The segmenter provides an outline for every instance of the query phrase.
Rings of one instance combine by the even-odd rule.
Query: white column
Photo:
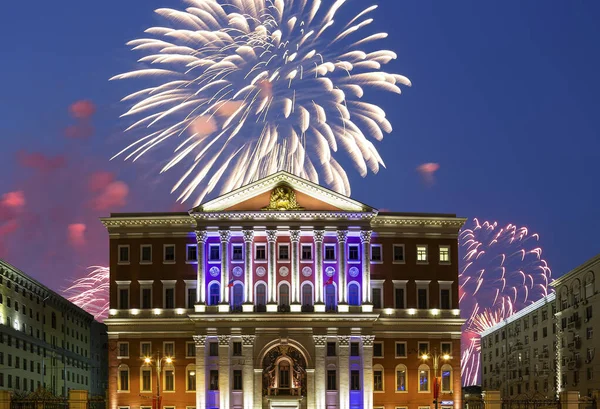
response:
[[[229,312],[229,293],[230,293],[228,285],[229,281],[229,257],[228,250],[231,234],[229,230],[223,230],[219,231],[221,244],[221,306],[219,307],[219,311],[224,312]]]
[[[263,378],[262,380],[263,370],[261,369],[254,369],[254,383],[256,386],[254,389],[254,409],[263,409],[263,398],[262,394],[263,388]]]
[[[203,230],[196,230],[197,246],[197,287],[196,304],[195,308],[196,312],[204,312],[205,310],[206,293],[204,261],[206,238],[207,240],[207,232]]]
[[[206,353],[206,336],[202,335],[195,335],[193,337],[196,347],[196,361],[195,365],[196,381],[196,409],[206,409],[206,369],[205,365]]]
[[[373,369],[372,371],[373,363],[373,344],[375,337],[371,335],[362,335],[362,340],[363,380],[363,409],[373,409]]]
[[[347,264],[346,257],[346,247],[348,231],[342,230],[337,230],[338,246],[339,269],[338,296],[338,304],[343,306],[347,306],[346,291]],[[347,311],[347,308],[344,310]]]
[[[350,405],[350,361],[349,363],[350,355],[349,347],[350,341],[350,336],[338,336],[339,354],[338,366],[339,378],[339,409],[349,409]]]
[[[315,230],[313,234],[315,245],[316,266],[315,271],[315,312],[324,312],[325,308],[323,300],[323,250],[324,230]]]
[[[315,394],[314,392],[315,400],[315,409],[326,409],[326,376],[325,359],[327,336],[318,336],[314,335],[313,337],[315,348]]]
[[[306,369],[307,375],[307,407],[310,408],[315,408],[315,369]]]
[[[219,365],[219,391],[220,409],[230,409],[230,335],[219,335],[218,340],[219,348],[218,346],[219,359],[218,357]]]
[[[245,302],[243,306],[243,312],[253,312],[253,289],[254,285],[253,280],[253,248],[252,248],[254,236],[254,230],[243,230],[244,241],[245,245],[245,253],[244,257],[245,263],[245,287],[246,291]]]
[[[276,294],[277,290],[276,283],[276,248],[277,230],[268,230],[266,231],[268,243],[268,293],[269,295],[268,300],[268,304],[275,305],[274,311],[277,311],[276,305],[277,303],[277,298]],[[270,311],[273,311],[272,307]]]
[[[242,335],[242,341],[244,362],[243,367],[243,401],[244,409],[254,409],[254,376],[253,353],[255,339],[255,335]],[[259,388],[257,389],[262,390],[262,384]]]
[[[363,312],[371,312],[372,308],[370,279],[371,281],[370,270],[371,261],[370,258],[370,243],[371,239],[372,231],[361,231],[360,235],[362,246],[362,298]]]
[[[300,275],[299,267],[300,259],[299,250],[301,231],[299,230],[290,230],[291,248],[291,291],[292,295],[291,308],[292,312],[301,312],[300,297],[300,280],[299,273]]]

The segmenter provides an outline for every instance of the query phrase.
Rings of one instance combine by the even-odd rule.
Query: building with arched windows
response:
[[[458,307],[458,233],[465,220],[454,215],[383,212],[285,172],[280,172],[204,203],[186,213],[136,214],[114,214],[102,220],[110,236],[110,316],[107,321],[111,347],[110,366],[110,409],[144,409],[158,406],[162,409],[253,409],[274,408],[323,409],[394,408],[419,409],[433,407],[433,385],[437,377],[441,383],[440,408],[461,408],[460,339],[462,321]],[[422,360],[423,354],[451,356],[437,367],[431,360]]]

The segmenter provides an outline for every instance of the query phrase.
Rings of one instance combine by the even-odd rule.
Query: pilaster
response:
[[[219,391],[220,409],[230,409],[230,335],[219,335],[218,337],[219,367]]]
[[[373,343],[376,336],[370,335],[363,335],[362,338],[363,375],[363,409],[373,409]]]
[[[254,405],[254,372],[253,357],[255,337],[254,335],[242,335],[243,355],[244,359],[243,370],[243,401],[244,409],[253,409]],[[260,390],[262,390],[262,385],[256,387]]]
[[[253,278],[253,250],[252,246],[254,238],[254,230],[243,230],[243,234],[245,246],[244,262],[245,266],[245,290],[246,288],[245,302],[243,306],[243,312],[253,312],[253,291],[254,287]]]
[[[300,290],[299,265],[300,261],[299,248],[300,243],[301,231],[299,230],[290,230],[291,250],[291,292],[292,296],[291,305],[291,312],[301,312],[300,297]]]
[[[338,336],[338,361],[339,383],[339,409],[349,409],[350,403],[350,378],[349,373],[350,369],[350,353],[349,349],[350,341],[350,336]]]
[[[370,285],[370,264],[370,246],[372,231],[360,231],[360,237],[362,245],[362,298],[363,312],[371,312],[372,310],[371,292]]]
[[[205,245],[207,237],[207,232],[203,230],[196,230],[197,246],[197,275],[196,304],[195,308],[196,312],[204,312],[205,310],[206,293],[205,276]]]
[[[254,389],[254,402],[253,409],[263,409],[263,402],[262,389],[263,391],[262,376],[263,376],[262,369],[254,369],[254,383],[256,386]]]
[[[339,271],[338,290],[338,305],[347,305],[346,290],[347,286],[346,285],[347,270],[348,268],[346,258],[346,247],[348,231],[342,230],[337,230],[338,246]]]
[[[323,250],[324,230],[315,230],[313,235],[315,244],[315,255],[316,259],[315,278],[315,312],[324,312],[325,308],[323,300]]]
[[[229,256],[228,251],[231,234],[229,230],[219,230],[221,245],[221,304],[227,306],[226,311],[229,311],[229,293],[230,293],[228,285],[229,269]],[[226,309],[220,307],[218,311],[223,311]]]
[[[206,336],[202,335],[193,336],[196,348],[196,359],[195,363],[196,381],[196,409],[206,409],[206,368],[205,364],[206,350]]]
[[[315,351],[315,389],[314,393],[315,399],[315,409],[326,409],[326,378],[325,357],[327,336],[317,336],[313,336]]]
[[[266,231],[268,243],[268,302],[271,306],[271,310],[275,305],[275,311],[277,311],[277,300],[276,293],[277,289],[276,284],[276,250],[277,230],[268,230]],[[269,306],[267,306],[267,307],[269,311]]]

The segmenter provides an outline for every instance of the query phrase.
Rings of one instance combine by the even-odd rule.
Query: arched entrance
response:
[[[269,350],[265,355],[262,363],[263,373],[263,396],[293,396],[302,397],[306,396],[306,388],[307,384],[306,373],[306,362],[302,353],[294,347],[289,345],[278,345]]]

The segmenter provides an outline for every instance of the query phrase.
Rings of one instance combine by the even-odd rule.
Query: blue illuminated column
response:
[[[246,291],[245,302],[243,308],[244,312],[253,312],[253,251],[252,247],[254,236],[254,230],[243,230],[243,234],[245,246],[245,287]]]
[[[315,254],[316,258],[315,273],[315,312],[325,312],[325,306],[323,302],[323,285],[324,287],[323,279],[323,250],[324,230],[315,230],[313,234],[315,245]]]
[[[338,300],[338,304],[345,306],[347,305],[346,294],[347,261],[346,260],[346,247],[348,231],[342,230],[338,230],[337,233],[338,242],[339,266],[339,271],[338,273],[339,277]]]
[[[360,231],[360,237],[362,245],[362,298],[363,312],[368,312],[372,311],[371,293],[370,284],[370,244],[372,233],[372,231]]]
[[[196,304],[199,306],[195,308],[197,312],[203,312],[205,308],[205,302],[206,298],[205,291],[206,293],[204,276],[205,272],[204,264],[205,245],[207,238],[207,232],[202,230],[196,230],[197,246],[197,287]]]
[[[292,312],[301,312],[300,303],[300,297],[299,292],[300,288],[299,281],[300,280],[299,275],[299,246],[301,234],[300,230],[290,230],[291,250],[291,287],[292,299],[291,304]]]
[[[276,299],[277,301],[276,293],[277,289],[276,282],[276,250],[277,230],[266,230],[268,245],[268,291],[269,295],[268,300],[268,304],[274,305],[276,306]],[[269,306],[268,309],[269,312]]]
[[[205,364],[206,350],[205,346],[206,342],[206,336],[202,335],[194,335],[193,337],[196,347],[196,361],[195,365],[196,381],[196,409],[206,409],[206,389],[205,370],[206,372]]]
[[[228,247],[231,236],[230,230],[219,230],[221,245],[221,305],[224,306],[219,308],[219,311],[229,311],[229,308],[224,308],[229,306],[229,289],[228,285],[229,269],[229,264]]]

